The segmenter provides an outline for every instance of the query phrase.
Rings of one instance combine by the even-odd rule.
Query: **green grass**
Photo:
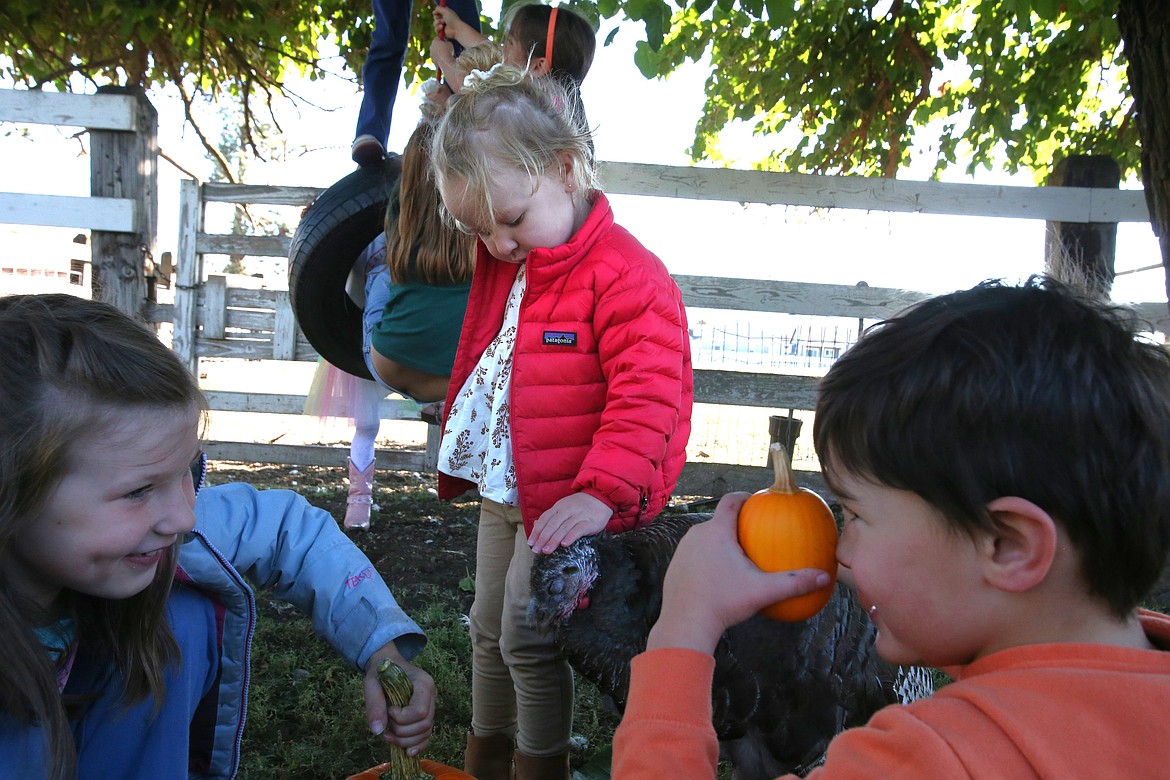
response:
[[[249,780],[338,780],[387,760],[381,740],[369,734],[365,720],[360,675],[313,633],[310,622],[295,611],[258,594],[260,613],[253,649],[253,676],[240,779]],[[432,601],[414,617],[427,634],[429,643],[415,662],[435,679],[439,692],[433,737],[424,757],[461,768],[465,735],[470,719],[470,640],[454,594],[435,593]],[[608,779],[609,749],[618,720],[591,683],[578,677],[573,732],[585,738],[585,748],[572,754],[572,764],[580,779],[604,780]],[[1146,606],[1166,612],[1170,602],[1152,599]],[[723,763],[717,778],[725,780],[731,777],[730,767]],[[936,686],[941,687],[951,681],[940,672],[936,672]]]
[[[365,721],[360,676],[313,633],[310,622],[259,593],[260,614],[253,649],[251,694],[240,775],[241,780],[337,780],[387,760],[382,741],[369,733]],[[470,722],[470,641],[455,596],[436,592],[430,604],[413,616],[428,635],[428,647],[414,662],[434,677],[439,692],[433,737],[424,757],[460,768],[466,731]],[[583,767],[591,761],[608,765],[607,752],[618,720],[591,684],[578,677],[574,733],[584,737],[587,747],[572,754],[573,767]]]

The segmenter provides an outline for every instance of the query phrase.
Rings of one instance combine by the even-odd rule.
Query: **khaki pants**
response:
[[[566,754],[572,725],[573,680],[571,669],[553,642],[551,632],[544,636],[529,621],[530,575],[534,554],[528,546],[519,509],[483,499],[478,530],[474,602],[470,612],[470,633],[472,645],[472,732],[478,736],[505,734],[514,738],[519,751],[534,758]]]

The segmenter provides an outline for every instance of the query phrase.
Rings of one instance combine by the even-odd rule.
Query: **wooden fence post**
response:
[[[134,230],[130,234],[93,230],[91,243],[93,297],[111,304],[135,318],[143,319],[147,293],[144,264],[155,256],[157,233],[157,112],[142,89],[108,86],[98,88],[98,93],[129,94],[137,98],[136,127],[135,131],[91,130],[91,195],[98,197],[129,198],[134,201]]]
[[[203,207],[201,201],[200,184],[192,179],[183,179],[180,183],[179,207],[180,211],[178,249],[176,261],[173,326],[173,348],[192,373],[196,373],[198,366],[197,340],[198,330],[198,294],[202,279],[202,260],[197,248],[198,234],[203,230]]]
[[[1115,274],[1117,222],[1074,223],[1049,221],[1046,228],[1045,271],[1052,277],[1080,288],[1097,297],[1109,299]],[[1061,160],[1048,178],[1047,185],[1057,187],[1081,187],[1118,189],[1120,182],[1120,168],[1114,159],[1101,155],[1074,155]]]
[[[794,449],[801,432],[803,421],[793,416],[793,409],[789,409],[786,416],[773,415],[769,417],[769,436],[770,444],[775,443],[783,444],[790,460],[794,459]],[[771,453],[770,448],[765,457],[765,467],[772,467]]]

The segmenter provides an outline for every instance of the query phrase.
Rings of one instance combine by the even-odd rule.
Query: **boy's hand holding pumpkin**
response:
[[[694,526],[682,539],[674,555],[666,575],[660,615],[648,638],[647,649],[670,647],[688,648],[711,654],[724,631],[780,600],[799,596],[830,584],[831,576],[818,568],[769,573],[763,571],[749,560],[737,542],[737,516],[749,493],[730,493],[721,499],[711,520]]]
[[[740,546],[751,561],[765,571],[774,572],[805,568],[825,570],[830,576],[830,582],[823,588],[803,596],[775,603],[761,611],[768,617],[783,621],[803,621],[809,619],[827,604],[832,595],[837,573],[836,549],[838,538],[836,522],[830,508],[822,498],[813,491],[798,487],[788,454],[782,444],[774,443],[769,447],[775,474],[773,485],[750,496],[738,510],[738,539]]]

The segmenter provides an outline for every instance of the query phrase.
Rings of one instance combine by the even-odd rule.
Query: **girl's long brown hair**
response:
[[[399,210],[397,219],[393,219],[393,209],[388,209],[386,229],[388,242],[387,263],[392,280],[397,284],[413,281],[434,285],[448,285],[467,282],[470,278],[474,267],[475,238],[455,229],[442,218],[442,202],[430,172],[429,150],[437,121],[424,118],[410,138],[403,152],[399,194]]]
[[[107,304],[62,294],[0,296],[0,475],[0,623],[6,627],[4,641],[0,641],[0,710],[34,734],[33,725],[41,727],[47,779],[62,780],[76,776],[76,754],[64,700],[58,689],[54,665],[32,629],[51,618],[21,594],[10,575],[14,542],[30,525],[54,493],[68,468],[75,441],[103,423],[102,414],[112,409],[167,408],[182,414],[193,408],[206,411],[206,403],[192,374],[152,331]],[[123,680],[125,703],[164,696],[164,668],[180,661],[180,651],[165,621],[165,607],[177,561],[177,548],[172,548],[150,588],[126,600],[108,600],[65,591],[54,609],[53,619],[63,615],[75,620],[77,640],[88,654],[109,662]]]

